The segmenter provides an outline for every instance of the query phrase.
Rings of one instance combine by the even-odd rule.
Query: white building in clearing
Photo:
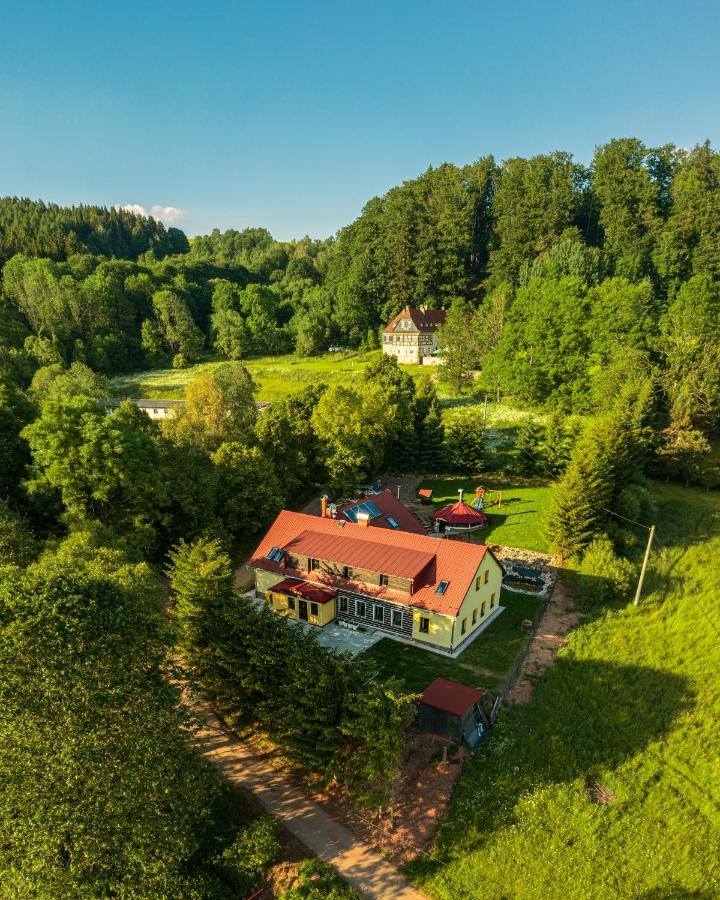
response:
[[[422,364],[425,357],[429,357],[439,347],[437,339],[437,328],[445,322],[445,311],[441,309],[429,309],[423,306],[418,309],[408,306],[392,320],[383,332],[383,351],[390,355],[394,355],[400,364]]]

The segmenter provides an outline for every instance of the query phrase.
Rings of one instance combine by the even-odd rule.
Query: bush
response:
[[[604,535],[592,541],[583,556],[579,571],[581,575],[579,590],[580,601],[592,605],[604,605],[629,600],[631,587],[635,574],[635,568],[627,559],[617,556],[609,538]]]
[[[234,841],[218,858],[218,864],[224,879],[241,895],[247,895],[279,855],[281,848],[278,838],[278,828],[275,820],[270,816],[259,818],[241,830]]]
[[[296,884],[281,895],[280,900],[336,900],[356,900],[359,896],[355,890],[342,879],[332,867],[318,860],[309,859],[300,865]]]

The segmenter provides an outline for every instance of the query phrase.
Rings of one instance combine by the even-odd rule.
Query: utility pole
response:
[[[642,590],[645,574],[655,532],[655,525],[651,525],[649,531],[649,535],[638,583],[633,605],[638,606]]]

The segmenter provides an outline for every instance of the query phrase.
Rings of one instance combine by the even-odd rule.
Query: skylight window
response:
[[[391,526],[394,529],[400,528],[397,522],[393,517],[387,516],[387,521]]]
[[[281,549],[275,547],[270,550],[266,557],[271,561],[275,562],[279,562],[283,559],[285,555],[285,551]]]
[[[270,560],[273,560],[276,553],[277,553],[278,549],[277,547],[273,547],[267,554],[267,558]]]
[[[443,595],[446,591],[449,585],[449,581],[443,580],[438,583],[435,593],[438,595]]]

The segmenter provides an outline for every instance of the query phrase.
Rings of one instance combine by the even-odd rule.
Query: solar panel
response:
[[[362,504],[361,505],[360,509],[365,512],[369,513],[372,519],[373,518],[381,515],[381,512],[377,506],[371,501],[367,501]]]
[[[387,516],[387,521],[391,526],[394,529],[400,528],[397,522],[393,517]]]
[[[439,583],[435,593],[439,595],[443,595],[448,587],[449,582],[444,580]]]

